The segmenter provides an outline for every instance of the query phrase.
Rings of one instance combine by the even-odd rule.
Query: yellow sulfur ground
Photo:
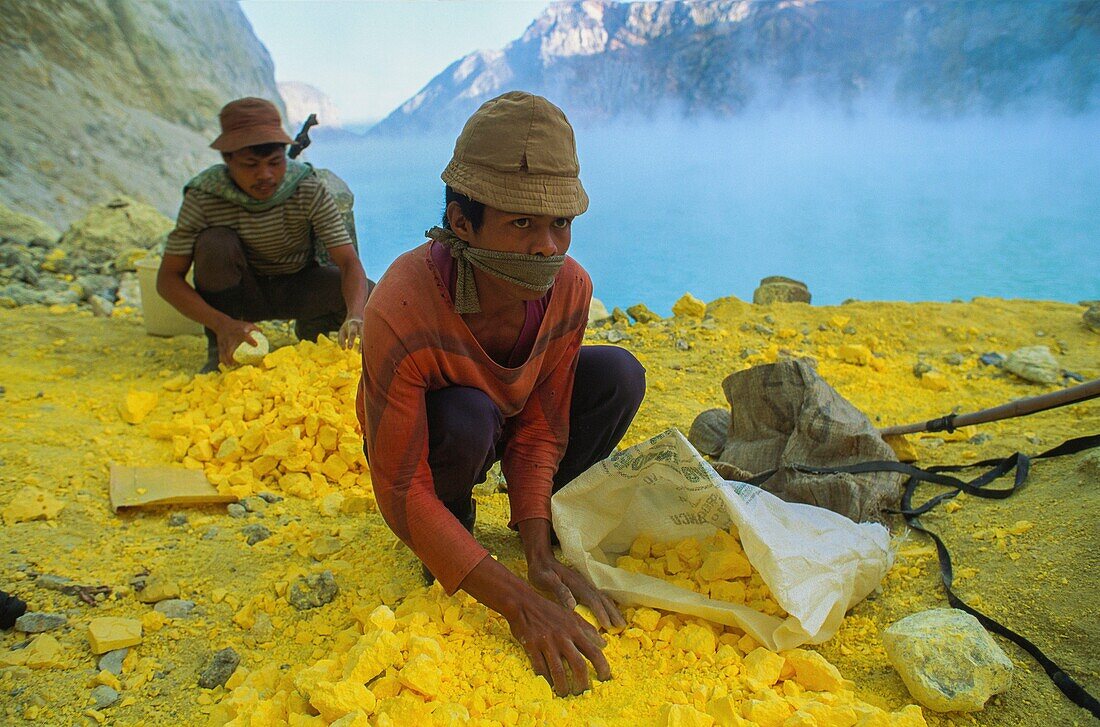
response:
[[[531,675],[503,620],[468,600],[421,587],[419,566],[375,513],[352,411],[358,357],[323,343],[288,348],[286,327],[264,326],[277,350],[263,364],[216,376],[190,377],[205,353],[200,338],[149,339],[134,318],[99,319],[59,309],[0,310],[3,427],[0,431],[0,510],[16,505],[0,532],[0,588],[25,598],[33,610],[65,614],[69,625],[41,636],[0,633],[0,683],[0,720],[5,724],[204,724],[236,718],[263,725],[295,712],[297,724],[321,724],[354,708],[339,724],[427,724],[425,697],[438,704],[430,719],[445,723],[479,715],[483,724],[549,723],[603,725],[736,723],[733,715],[761,724],[825,725],[823,710],[844,714],[839,724],[919,724],[919,716],[883,651],[879,632],[904,615],[944,604],[933,547],[895,524],[899,555],[880,592],[853,608],[835,638],[811,648],[772,656],[731,631],[655,611],[628,608],[629,628],[607,636],[614,678],[581,697],[559,700]],[[727,373],[789,353],[817,358],[822,376],[881,426],[971,410],[1050,390],[977,363],[979,353],[1048,344],[1064,367],[1090,378],[1100,377],[1100,337],[1082,326],[1080,306],[994,299],[955,304],[857,303],[829,309],[799,305],[753,306],[728,298],[709,305],[713,320],[683,318],[627,327],[624,343],[647,366],[648,396],[624,444],[634,444],[672,425],[685,431],[699,410],[724,404],[720,381]],[[1083,455],[1034,463],[1029,485],[1008,501],[959,498],[924,518],[953,549],[959,595],[1027,635],[1094,694],[1100,690],[1100,623],[1097,464]],[[286,497],[238,521],[217,506],[112,513],[106,498],[111,462],[134,466],[176,462],[203,469],[220,487],[243,495],[268,490]],[[911,439],[920,463],[956,462],[1048,448],[1069,437],[1100,431],[1100,406],[1090,403],[948,435],[928,435]],[[922,715],[929,725],[1089,725],[1024,653],[1001,641],[1018,666],[1013,687],[975,715]],[[140,622],[140,643],[131,647],[118,682],[120,702],[95,710],[91,688],[112,682],[97,667],[87,627],[101,617]],[[522,551],[507,527],[507,498],[491,483],[479,489],[478,538],[510,568],[523,571]],[[130,581],[146,573],[197,606],[187,619],[170,619],[138,599]],[[296,578],[331,570],[341,592],[323,608],[298,612],[286,599]],[[202,690],[196,679],[213,652],[231,646],[241,655],[241,667],[225,689]],[[36,586],[39,572],[110,590],[84,599]],[[249,547],[241,528],[259,524],[273,534]],[[931,364],[939,377],[912,375],[918,360]],[[186,524],[171,526],[170,513],[186,514]]]

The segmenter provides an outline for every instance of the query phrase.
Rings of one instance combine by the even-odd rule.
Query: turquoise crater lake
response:
[[[592,275],[596,295],[610,307],[644,302],[663,315],[685,291],[707,301],[732,294],[748,300],[760,278],[778,273],[806,281],[817,304],[837,304],[846,299],[918,301],[990,296],[1075,301],[1100,297],[1100,121],[1095,117],[919,121],[884,118],[834,119],[786,114],[780,117],[722,122],[627,125],[577,129],[583,181],[592,201],[589,211],[574,222],[571,252]],[[332,169],[352,187],[361,254],[370,277],[377,279],[396,256],[423,241],[422,232],[439,221],[444,187],[438,176],[450,155],[456,131],[447,136],[317,140],[306,155],[314,165]]]

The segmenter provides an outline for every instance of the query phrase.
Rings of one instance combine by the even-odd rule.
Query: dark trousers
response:
[[[626,432],[641,403],[645,390],[645,370],[629,351],[615,346],[583,346],[580,351],[571,402],[568,445],[552,483],[554,493],[597,462],[609,456]],[[437,495],[451,511],[462,519],[468,509],[473,486],[485,480],[488,471],[504,452],[508,428],[497,406],[480,389],[456,386],[432,391],[426,395],[429,436],[429,462]]]
[[[312,261],[301,270],[292,274],[266,276],[258,274],[249,266],[240,237],[232,228],[212,227],[200,232],[196,239],[193,257],[195,288],[209,305],[234,318],[251,322],[275,319],[295,319],[298,338],[314,340],[318,334],[337,330],[346,316],[346,305],[342,292],[340,270],[335,266],[321,266]]]

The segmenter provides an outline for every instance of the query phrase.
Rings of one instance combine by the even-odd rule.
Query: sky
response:
[[[333,100],[345,124],[367,123],[380,119],[404,102],[454,61],[475,50],[500,49],[520,35],[547,4],[545,0],[242,0],[240,5],[274,60],[276,81],[303,81],[320,89]]]

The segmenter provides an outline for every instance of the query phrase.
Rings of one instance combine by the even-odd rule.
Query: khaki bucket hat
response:
[[[563,112],[545,98],[521,91],[511,91],[486,102],[469,118],[457,140],[452,158],[440,177],[451,187],[474,200],[506,212],[573,217],[588,209],[589,199],[579,180],[579,167],[573,130]]]
[[[216,150],[224,152],[234,152],[247,147],[270,143],[278,143],[289,144],[293,141],[283,129],[280,114],[275,105],[264,99],[253,97],[246,97],[229,102],[220,110],[219,119],[222,132],[210,146]]]

